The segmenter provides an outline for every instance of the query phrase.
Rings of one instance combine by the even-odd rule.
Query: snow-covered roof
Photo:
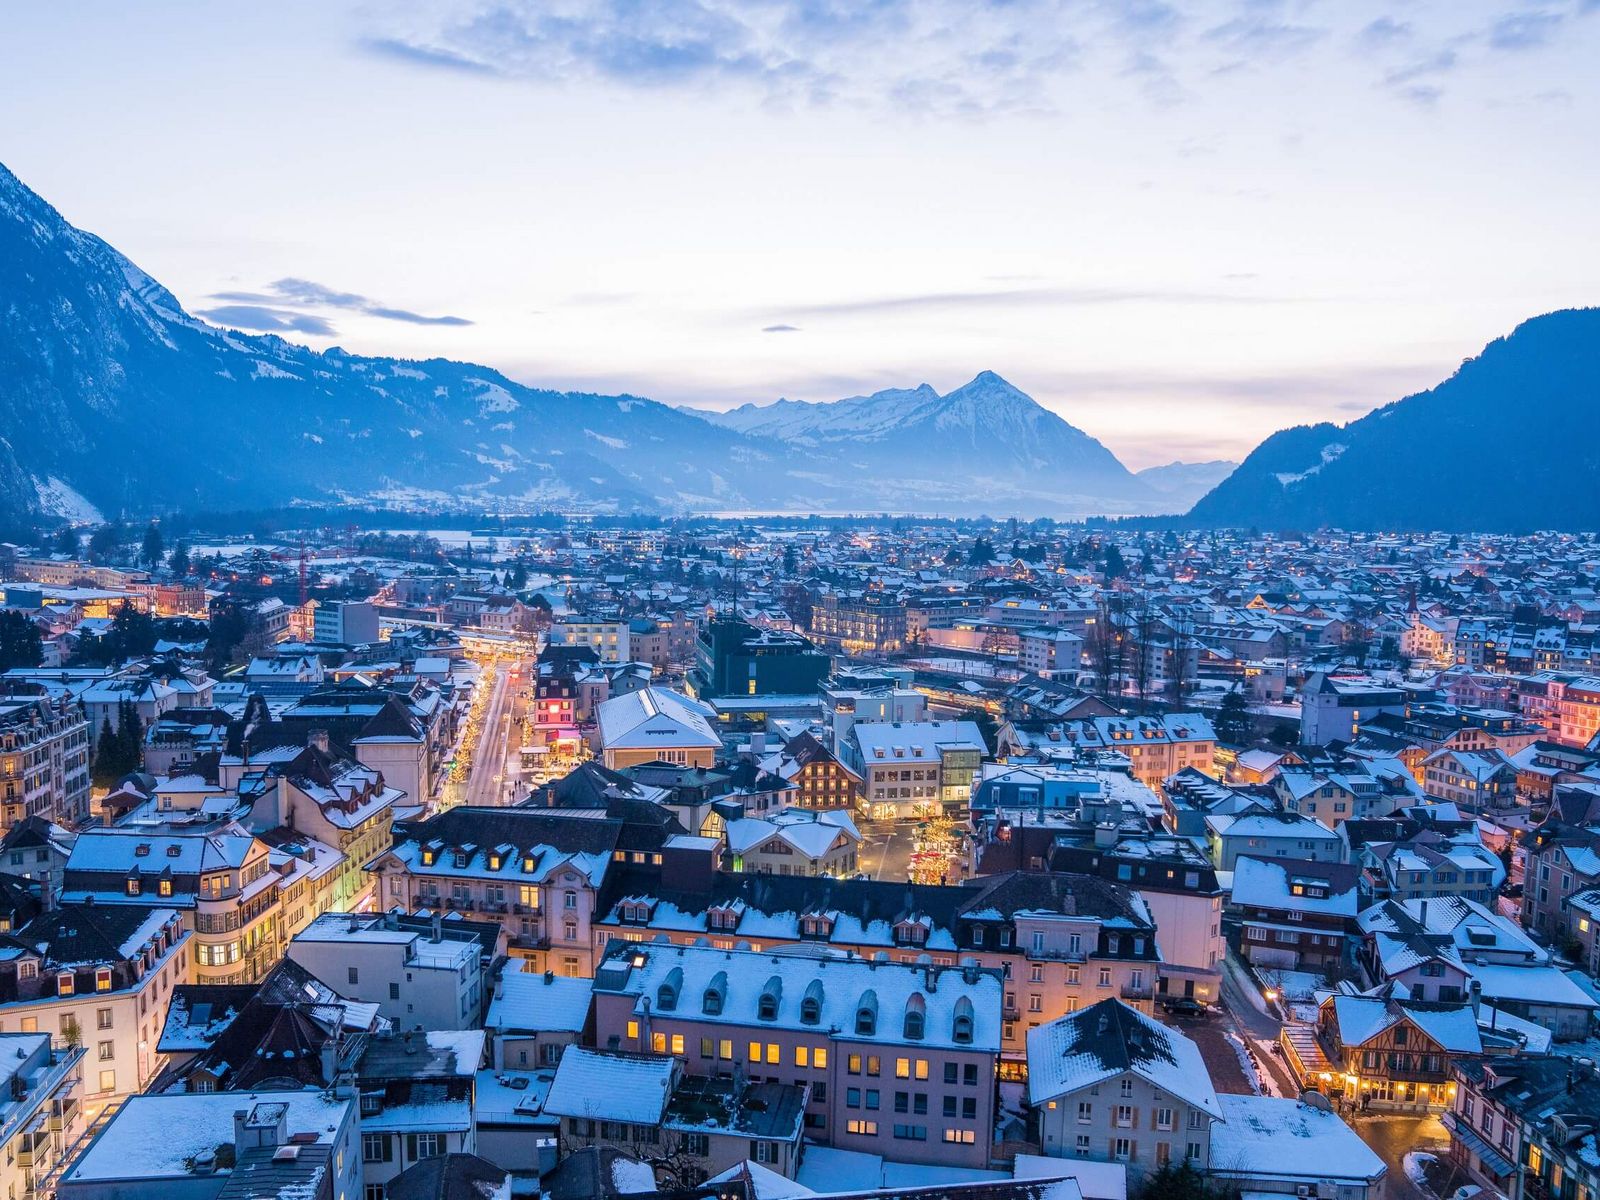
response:
[[[1177,1029],[1161,1024],[1116,999],[1110,999],[1027,1031],[1028,1088],[1030,1102],[1037,1105],[1131,1072],[1165,1092],[1215,1116],[1219,1114],[1218,1099],[1197,1045]]]
[[[1382,1177],[1387,1169],[1382,1159],[1336,1114],[1294,1100],[1275,1097],[1225,1094],[1220,1097],[1222,1121],[1211,1126],[1211,1170],[1218,1176],[1230,1179],[1258,1177],[1369,1181]]]
[[[607,749],[704,748],[720,749],[721,741],[712,724],[713,714],[710,709],[671,689],[647,687],[601,702],[595,710],[602,745]]]
[[[508,969],[502,973],[488,1011],[486,1027],[502,1032],[581,1032],[587,1021],[594,981],[584,978],[570,978]]]
[[[675,1080],[676,1060],[670,1057],[611,1053],[570,1045],[565,1048],[544,1105],[545,1112],[560,1117],[603,1119],[647,1126],[658,1126],[663,1119]]]

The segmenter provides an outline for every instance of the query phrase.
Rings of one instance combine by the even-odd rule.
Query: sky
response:
[[[1556,308],[1600,304],[1600,0],[1119,0],[752,0],[464,0],[239,4],[17,1],[0,16],[0,159],[74,223],[106,238],[208,319],[351,352],[476,360],[543,387],[619,391],[713,409],[785,397],[819,401],[926,381],[944,392],[992,369],[1106,444],[1131,467],[1242,455],[1278,427],[1352,417],[1431,384],[1523,319]]]

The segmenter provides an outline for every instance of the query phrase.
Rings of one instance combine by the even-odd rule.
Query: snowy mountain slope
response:
[[[995,512],[1033,500],[1024,510],[1074,514],[1155,511],[1161,507],[1157,494],[1127,471],[1107,448],[989,370],[943,396],[926,384],[823,403],[783,400],[764,406],[749,404],[725,413],[703,412],[706,421],[734,430],[782,440],[795,447],[828,451],[827,460],[841,467],[883,471],[882,487],[900,503],[911,493],[949,504],[986,505]]]
[[[1192,463],[1177,461],[1143,469],[1135,473],[1141,481],[1167,499],[1173,512],[1186,512],[1196,501],[1229,476],[1239,464],[1227,459]]]

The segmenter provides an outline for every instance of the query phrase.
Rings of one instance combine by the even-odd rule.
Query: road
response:
[[[914,823],[861,822],[862,839],[857,856],[858,870],[875,880],[905,881],[909,879],[910,858],[913,852]]]
[[[487,669],[492,672],[492,684],[485,680],[492,688],[472,757],[472,766],[463,802],[473,805],[502,805],[510,803],[509,787],[516,773],[516,762],[520,749],[520,740],[513,720],[517,706],[510,680],[510,665],[497,661]]]

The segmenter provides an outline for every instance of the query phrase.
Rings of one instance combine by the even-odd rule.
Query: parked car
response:
[[[1191,998],[1180,997],[1164,1000],[1162,1004],[1163,1010],[1172,1015],[1197,1017],[1204,1015],[1206,1010],[1201,1004]]]

